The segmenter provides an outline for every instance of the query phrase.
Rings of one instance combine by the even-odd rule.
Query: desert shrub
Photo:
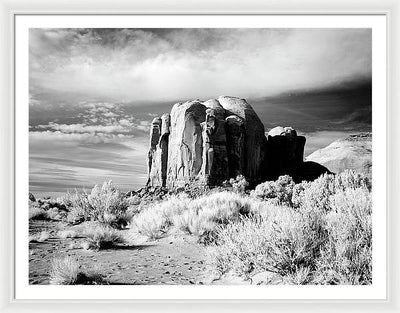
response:
[[[84,207],[78,206],[74,206],[70,208],[70,210],[67,215],[67,222],[71,224],[79,224],[83,222],[87,219],[87,212]]]
[[[319,248],[324,243],[323,221],[316,216],[311,220],[306,216],[289,208],[270,205],[264,209],[261,215],[243,219],[238,223],[232,223],[218,230],[218,245],[214,245],[214,252],[211,259],[211,263],[218,272],[222,274],[229,270],[233,270],[242,277],[248,275],[247,270],[251,264],[256,271],[269,271],[284,276],[295,274],[299,267],[315,269],[315,261],[319,254]]]
[[[71,230],[61,230],[57,232],[57,236],[61,239],[72,238],[78,237],[81,235],[76,232],[77,231]]]
[[[49,218],[49,219],[54,220],[61,220],[62,216],[60,213],[59,209],[55,207],[54,207],[47,210],[47,214]]]
[[[64,194],[62,196],[58,197],[56,201],[61,204],[68,208],[80,206],[78,207],[84,207],[88,205],[87,198],[87,194],[85,190],[81,191],[83,192],[78,192],[77,188],[76,190],[75,188],[74,192],[70,191],[68,191]]]
[[[251,194],[252,196],[257,197],[264,200],[274,200],[275,203],[278,204],[292,205],[292,199],[293,189],[295,185],[292,178],[288,175],[284,175],[279,177],[277,181],[267,181],[256,186],[255,190]]]
[[[50,280],[50,284],[55,285],[66,285],[89,284],[100,284],[104,283],[103,277],[96,268],[93,268],[89,271],[85,271],[81,270],[78,262],[73,258],[68,256],[61,258],[54,258],[51,263]]]
[[[270,202],[266,202],[263,208],[256,214],[217,228],[216,235],[217,241],[211,246],[210,263],[219,274],[232,270],[241,276],[250,277],[252,272],[272,272],[282,277],[282,282],[288,284],[372,284],[372,220],[371,183],[356,173],[346,172],[337,176],[325,175],[313,182],[293,185],[292,206],[277,206]]]
[[[248,181],[246,179],[243,175],[239,175],[235,178],[232,178],[223,182],[222,185],[224,187],[235,192],[240,193],[244,193],[246,189],[249,185]]]
[[[371,194],[364,188],[358,188],[338,191],[332,198],[332,211],[327,214],[326,219],[328,226],[329,236],[326,244],[321,250],[321,258],[318,260],[319,264],[315,279],[315,283],[341,284],[372,284],[372,213]]]
[[[323,211],[329,211],[331,208],[331,196],[338,192],[350,189],[362,188],[370,192],[372,187],[371,182],[367,176],[361,173],[356,172],[352,170],[347,170],[337,175],[329,174],[323,175],[311,182],[303,182],[294,186],[293,189],[291,203],[294,208],[299,208],[299,207],[316,209]]]
[[[68,192],[61,197],[58,198],[57,201],[63,204],[67,208],[68,212],[66,219],[68,223],[75,224],[79,224],[84,221],[89,219],[89,213],[91,209],[90,205],[88,201],[88,194],[84,191],[79,193],[76,189],[75,192]]]
[[[102,186],[96,184],[88,196],[88,201],[90,205],[90,209],[88,213],[90,219],[110,224],[115,221],[123,217],[129,205],[124,196],[117,187],[113,185],[112,181],[104,182]]]
[[[150,207],[134,217],[133,222],[136,226],[139,233],[147,237],[152,240],[158,239],[163,237],[166,233],[169,225],[167,219],[163,213],[162,209],[158,208]]]
[[[141,199],[138,195],[135,195],[131,196],[127,198],[126,197],[126,201],[127,201],[129,206],[136,206],[140,204],[141,200]]]
[[[49,215],[48,217],[47,211],[41,208],[33,206],[30,206],[29,209],[29,220],[49,220]]]
[[[354,189],[360,188],[364,188],[368,190],[369,191],[371,191],[372,187],[372,183],[368,175],[364,173],[357,172],[353,170],[346,170],[335,176],[335,186],[336,190],[345,190],[349,188]]]
[[[232,185],[234,191],[239,193],[243,193],[248,186],[249,184],[245,177],[242,175],[238,175],[235,179],[231,178],[230,180],[230,184]]]
[[[89,244],[89,248],[97,250],[106,249],[111,248],[117,245],[125,242],[123,237],[120,232],[109,226],[102,225],[98,225],[94,227],[88,227],[83,231],[83,235],[87,237],[87,241]]]
[[[89,194],[85,191],[79,193],[76,189],[74,193],[68,193],[58,199],[62,203],[69,209],[67,220],[69,223],[76,224],[82,223],[84,221],[98,221],[118,228],[122,228],[127,225],[132,217],[133,213],[128,211],[128,209],[132,201],[125,197],[111,181],[107,181],[100,185],[95,185]]]
[[[40,231],[42,232],[32,235],[29,236],[29,242],[43,242],[49,239],[50,237],[50,233],[47,231]]]
[[[307,183],[308,182],[303,182],[303,190],[299,193],[294,193],[296,198],[297,195],[298,199],[292,199],[292,203],[299,203],[300,206],[304,208],[309,208],[315,210],[324,211],[328,211],[330,208],[330,202],[329,200],[331,195],[334,194],[335,188],[335,175],[325,174],[318,177],[315,181]]]

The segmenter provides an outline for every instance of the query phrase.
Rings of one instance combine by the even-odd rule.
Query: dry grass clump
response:
[[[53,259],[51,264],[50,279],[50,284],[55,285],[66,285],[89,284],[100,284],[104,283],[102,275],[94,270],[88,271],[82,271],[78,262],[73,258],[69,256],[65,256],[67,257]]]
[[[139,233],[147,237],[152,240],[158,239],[164,237],[167,233],[169,229],[173,224],[175,216],[181,214],[186,210],[191,200],[185,195],[171,196],[169,199],[159,203],[150,206],[140,212],[133,217],[132,222],[136,227]]]
[[[77,261],[69,256],[63,258],[53,259],[51,263],[50,284],[55,285],[72,285],[77,284],[78,280],[79,269],[79,265]]]
[[[140,233],[152,239],[162,238],[171,228],[199,237],[199,241],[210,242],[214,231],[218,225],[224,225],[236,221],[242,216],[248,216],[257,212],[261,209],[261,202],[257,200],[231,192],[218,192],[213,194],[207,195],[193,200],[183,197],[173,197],[168,200],[145,209],[133,218],[133,222]]]
[[[101,250],[102,249],[108,249],[116,246],[125,242],[124,238],[119,231],[114,229],[109,226],[103,225],[99,225],[87,228],[83,231],[83,235],[87,237],[87,241],[89,245],[89,249]]]

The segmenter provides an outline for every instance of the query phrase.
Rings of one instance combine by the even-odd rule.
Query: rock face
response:
[[[157,152],[157,148],[159,141],[161,133],[161,118],[158,117],[153,119],[151,128],[150,133],[150,148],[148,154],[148,165],[147,163],[148,171],[148,175],[149,173],[147,184],[150,185],[155,185],[159,183],[158,178],[158,173],[159,169],[157,167],[156,156]]]
[[[152,126],[150,134],[150,148],[148,154],[148,180],[147,185],[158,186],[166,186],[167,172],[168,148],[170,129],[170,115],[167,113],[160,118],[155,118],[152,123]]]
[[[170,113],[154,119],[150,133],[150,147],[148,155],[148,186],[179,187],[189,184],[195,181],[208,186],[217,186],[227,179],[242,175],[252,184],[271,179],[276,179],[281,175],[289,174],[296,180],[301,180],[303,175],[313,175],[318,172],[329,171],[324,167],[315,167],[312,162],[307,165],[303,161],[304,148],[306,139],[302,136],[298,136],[296,131],[290,127],[274,127],[266,136],[263,124],[247,100],[234,97],[221,96],[217,99],[212,99],[205,101],[195,100],[175,104]]]
[[[372,133],[359,133],[361,134],[352,135],[346,138],[338,140],[324,148],[316,151],[307,157],[307,161],[317,162],[325,166],[331,171],[338,174],[346,169],[352,169],[366,173],[371,173],[372,157]]]
[[[243,173],[245,166],[245,158],[243,157],[244,153],[245,145],[245,127],[243,119],[235,115],[231,115],[226,118],[227,146],[227,150],[229,171],[228,172],[230,177],[235,177]]]
[[[188,101],[184,103],[178,103],[174,105],[171,111],[171,131],[169,140],[168,151],[167,185],[172,187],[182,185],[191,181],[199,174],[202,168],[203,158],[203,147],[202,128],[201,123],[205,122],[206,114],[206,108],[201,102],[197,101]]]

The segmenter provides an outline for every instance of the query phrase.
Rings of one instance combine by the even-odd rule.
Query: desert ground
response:
[[[372,284],[372,272],[371,181],[366,175],[352,171],[346,171],[338,175],[324,175],[312,182],[294,183],[290,176],[282,176],[276,181],[262,183],[250,190],[244,177],[239,177],[222,187],[210,189],[192,185],[172,191],[164,188],[146,188],[124,194],[110,181],[95,187],[90,191],[76,191],[55,199],[35,199],[34,195],[30,195],[29,250],[29,284],[178,284],[182,285],[197,284]]]

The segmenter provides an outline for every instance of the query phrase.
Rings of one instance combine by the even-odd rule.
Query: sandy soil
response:
[[[73,248],[73,243],[84,239],[82,238],[71,238],[61,239],[56,236],[58,230],[66,227],[59,222],[45,221],[30,221],[29,235],[39,233],[44,230],[50,232],[50,238],[42,242],[29,242],[29,284],[49,284],[49,276],[51,265],[51,260],[55,257],[71,256],[77,259],[84,269],[94,268],[102,273],[106,283],[111,284],[138,284],[142,285],[161,284],[202,284],[209,280],[205,263],[206,257],[204,247],[194,242],[193,238],[178,236],[164,238],[154,242],[137,243],[140,238],[131,238],[130,230],[125,230],[128,243],[120,246],[98,251],[79,249]]]

